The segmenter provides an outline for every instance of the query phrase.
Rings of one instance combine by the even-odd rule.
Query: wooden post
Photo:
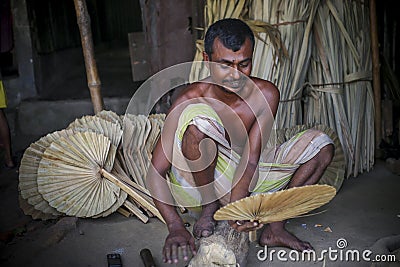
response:
[[[381,97],[380,74],[380,69],[379,50],[379,46],[377,26],[376,5],[375,0],[370,0],[370,21],[371,37],[372,55],[373,87],[374,95],[375,117],[375,150],[379,149],[379,145],[381,141],[382,137],[381,130]]]
[[[74,0],[75,7],[77,18],[77,22],[80,30],[81,40],[85,63],[87,79],[94,111],[95,114],[103,110],[103,99],[101,93],[101,83],[98,74],[96,62],[94,56],[93,42],[92,38],[92,34],[90,26],[90,18],[87,9],[86,0]]]

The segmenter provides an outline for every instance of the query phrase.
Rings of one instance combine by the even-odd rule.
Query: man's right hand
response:
[[[197,254],[194,237],[192,235],[185,227],[181,228],[170,230],[170,232],[166,239],[165,244],[163,250],[164,262],[173,263],[178,263],[179,255],[179,251],[180,249],[184,260],[188,260],[189,250],[193,255]]]

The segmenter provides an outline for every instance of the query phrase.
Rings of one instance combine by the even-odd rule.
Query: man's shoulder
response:
[[[252,76],[251,75],[251,80],[262,90],[278,90],[276,86],[271,82],[267,80]]]
[[[208,83],[200,82],[196,82],[188,84],[187,84],[182,88],[179,91],[176,96],[173,97],[173,102],[177,102],[180,103],[188,100],[195,99],[202,97],[208,89],[209,85]]]
[[[264,95],[275,98],[277,97],[279,100],[279,91],[275,84],[267,80],[256,77],[251,77],[251,79],[258,88],[262,91]]]

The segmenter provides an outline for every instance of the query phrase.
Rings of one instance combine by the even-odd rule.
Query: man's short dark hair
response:
[[[247,37],[249,38],[252,44],[252,50],[254,47],[254,35],[251,29],[246,23],[239,19],[226,18],[215,22],[209,27],[205,36],[204,47],[205,45],[205,51],[210,58],[213,52],[212,49],[214,40],[218,37],[225,47],[235,52],[239,50],[244,43]]]

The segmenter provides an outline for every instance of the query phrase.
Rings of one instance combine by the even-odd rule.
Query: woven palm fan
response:
[[[137,168],[137,164],[134,162],[133,153],[133,139],[135,139],[137,134],[135,117],[129,114],[126,114],[124,120],[122,144],[123,156],[124,160],[123,161],[132,180],[138,184],[143,185],[143,183],[140,178],[139,171]]]
[[[110,147],[110,150],[114,150],[117,149],[120,143],[122,135],[122,130],[121,121],[118,115],[111,111],[107,111],[103,110],[94,116],[87,115],[77,119],[67,127],[75,131],[84,132],[91,131],[96,133],[100,133],[109,138],[113,146]],[[127,197],[127,193],[121,190],[120,196],[116,202],[108,209],[102,213],[97,215],[93,216],[94,218],[107,216],[115,211],[123,204]],[[116,152],[115,151],[110,151],[109,156],[114,156]],[[107,162],[114,162],[111,160]]]
[[[123,119],[121,116],[110,110],[103,110],[99,112],[94,116],[96,116],[106,120],[110,122],[119,124],[121,127],[123,124]]]
[[[214,215],[214,220],[242,220],[257,221],[262,224],[281,221],[304,214],[321,206],[329,202],[336,195],[336,190],[334,187],[327,185],[307,185],[309,186],[296,187],[271,193],[264,193],[251,196],[228,204],[217,211]],[[250,233],[250,240],[255,241],[255,231]]]
[[[313,125],[315,126],[307,125],[298,125],[290,128],[280,129],[276,131],[276,138],[277,146],[287,141],[292,137],[298,133],[305,130],[310,129],[316,129],[321,131],[328,135],[332,139],[334,143],[335,149],[335,153],[333,158],[330,164],[327,168],[320,180],[318,184],[325,184],[329,185],[334,186],[337,191],[341,188],[343,182],[345,177],[345,161],[344,152],[338,136],[334,130],[329,127],[325,125]]]
[[[116,149],[111,149],[112,145],[110,139],[101,134],[90,132],[80,132],[67,136],[53,142],[45,151],[39,165],[37,182],[39,191],[47,202],[53,207],[59,211],[71,216],[84,217],[90,217],[98,215],[110,209],[119,199],[121,194],[121,190],[118,186],[106,179],[101,175],[102,171],[109,172],[112,168]]]
[[[122,146],[123,148],[123,153],[127,167],[128,167],[128,171],[134,181],[141,186],[145,187],[144,178],[147,172],[148,166],[150,162],[148,155],[145,153],[144,149],[147,138],[151,130],[151,124],[147,117],[143,115],[136,115],[126,114],[124,121],[124,130]]]
[[[73,125],[72,129],[76,131],[84,132],[87,131],[91,131],[102,134],[109,138],[112,144],[116,147],[118,147],[122,136],[122,130],[121,126],[117,123],[114,123],[106,120],[99,117],[94,116],[89,120],[81,121],[77,124]]]
[[[121,129],[122,127],[122,120],[119,115],[118,116],[115,112],[111,111],[102,110],[95,115],[85,115],[81,117],[76,119],[67,126],[67,129],[69,129],[85,125],[89,122],[97,118],[102,119],[111,123],[117,124]]]
[[[26,149],[22,158],[19,170],[19,193],[23,199],[27,201],[26,205],[31,205],[34,209],[34,210],[26,208],[23,209],[24,212],[32,211],[36,210],[42,212],[43,216],[39,216],[35,211],[35,216],[45,218],[48,216],[44,214],[50,214],[54,216],[59,216],[61,213],[49,205],[39,192],[37,184],[37,179],[39,164],[44,152],[50,145],[54,141],[72,134],[75,132],[71,130],[61,130],[63,131],[58,131],[48,134],[32,144]],[[24,214],[33,216],[33,214],[29,212]]]
[[[158,114],[152,114],[148,117],[151,123],[151,132],[146,143],[146,150],[150,158],[153,150],[160,136],[164,123],[166,115],[167,114],[160,113]]]
[[[152,152],[161,132],[165,117],[165,114],[152,114],[148,117],[141,115],[126,114],[124,121],[124,131],[122,144],[123,148],[123,152],[128,171],[135,182],[142,186],[145,186],[144,178],[149,166],[152,156]]]
[[[23,199],[21,195],[20,194],[18,199],[19,201],[19,206],[25,215],[29,215],[30,216],[35,220],[39,219],[41,220],[45,220],[56,219],[58,216],[47,213],[45,213],[41,211],[36,209],[24,199]]]

